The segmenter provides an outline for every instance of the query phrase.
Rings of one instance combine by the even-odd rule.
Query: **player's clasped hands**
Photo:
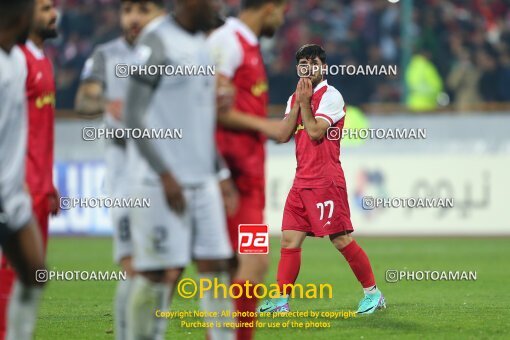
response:
[[[312,81],[308,78],[300,78],[297,85],[296,92],[296,104],[309,104],[311,100],[311,98],[313,94],[313,90]]]

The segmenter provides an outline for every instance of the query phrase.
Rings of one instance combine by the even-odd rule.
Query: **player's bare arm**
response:
[[[297,123],[300,111],[299,94],[296,87],[296,99],[293,106],[292,106],[291,110],[281,122],[280,127],[280,134],[277,140],[280,143],[287,143],[291,138],[296,131]],[[298,87],[301,81],[301,79],[298,83]]]
[[[55,187],[53,187],[53,191],[49,194],[49,206],[50,212],[52,216],[56,216],[60,211],[59,200],[60,202],[60,195],[57,188]]]
[[[281,126],[279,120],[263,118],[245,113],[237,110],[230,106],[230,109],[219,111],[218,118],[218,123],[223,127],[234,130],[245,130],[259,132],[263,134],[267,137],[274,140],[278,140]],[[223,75],[218,75],[218,85],[219,91],[225,91],[234,88],[229,78]]]
[[[217,116],[227,114],[230,110],[234,102],[235,94],[235,88],[228,78],[224,76],[220,75],[216,79],[216,92],[217,112]]]
[[[216,158],[215,165],[216,175],[219,181],[220,188],[222,195],[224,203],[225,211],[228,216],[232,216],[237,212],[239,204],[239,193],[233,179],[232,179],[230,170],[227,165],[227,164],[218,149],[216,152]]]
[[[299,103],[301,114],[305,129],[307,133],[312,140],[320,140],[325,136],[326,132],[329,127],[329,123],[323,119],[316,120],[312,113],[311,104],[311,98],[313,93],[312,82],[309,78],[301,78],[298,84],[297,95],[296,101]]]
[[[175,211],[179,213],[183,212],[185,207],[183,192],[181,187],[172,174],[165,166],[162,160],[153,147],[150,140],[142,139],[135,139],[135,142],[143,155],[146,159],[151,167],[159,174],[168,204]],[[126,106],[126,126],[129,128],[135,128],[144,129],[143,115],[146,111],[150,102],[154,88],[149,84],[136,80],[132,80],[128,88]]]
[[[78,114],[86,116],[96,116],[102,114],[105,110],[106,102],[103,96],[103,86],[100,82],[96,81],[88,81],[81,84],[78,90],[75,102],[75,109]]]
[[[154,92],[157,87],[160,80],[160,75],[154,75],[152,76],[134,77],[130,79],[126,99],[125,119],[127,128],[145,129],[145,125],[143,118],[150,104]],[[167,202],[172,209],[178,213],[182,213],[185,208],[185,201],[182,188],[169,169],[168,170],[162,159],[148,139],[138,138],[135,142],[141,153],[155,172],[159,174],[160,178],[165,194]],[[163,65],[166,59],[163,45],[157,36],[149,34],[139,43],[151,49],[151,54],[145,64],[148,65]]]
[[[106,100],[104,95],[106,78],[106,62],[104,52],[100,49],[96,49],[86,63],[84,69],[82,77],[83,79],[77,92],[75,103],[75,110],[80,114],[85,116],[94,117],[100,115],[106,111]]]

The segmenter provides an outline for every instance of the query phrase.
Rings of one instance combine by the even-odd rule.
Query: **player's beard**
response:
[[[220,27],[225,23],[225,18],[219,14],[214,18],[215,22],[212,28],[213,29],[219,28]]]
[[[218,15],[214,14],[212,16],[208,14],[206,15],[197,14],[195,18],[195,29],[199,31],[205,32],[209,31],[218,27]]]
[[[136,25],[124,30],[124,36],[126,40],[129,44],[134,44],[140,33],[142,28],[137,25]]]
[[[58,37],[58,33],[56,29],[50,29],[46,28],[38,31],[38,35],[44,40],[51,39]]]
[[[312,84],[312,88],[314,88],[323,81],[323,77],[321,76],[317,76],[319,77],[316,77],[312,79],[311,78]]]
[[[51,26],[55,25],[56,21],[57,20],[53,20],[46,25],[42,25],[34,27],[36,33],[43,41],[48,39],[52,39],[58,37],[58,33],[56,28],[51,28]]]

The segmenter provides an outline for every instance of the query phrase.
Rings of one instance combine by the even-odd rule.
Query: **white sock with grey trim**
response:
[[[24,286],[20,281],[16,280],[11,296],[8,309],[7,340],[25,340],[33,339],[33,335],[36,323],[38,309],[43,289],[42,287]]]
[[[235,319],[231,317],[232,313],[234,310],[232,301],[228,294],[230,286],[230,277],[228,273],[221,272],[223,273],[199,273],[199,278],[208,280],[214,285],[214,278],[217,278],[219,284],[224,284],[226,287],[227,297],[224,299],[222,287],[217,290],[218,296],[214,296],[214,286],[210,290],[205,291],[203,297],[200,301],[201,309],[206,312],[217,312],[218,317],[208,317],[204,318],[204,322],[213,322],[214,327],[207,330],[209,340],[231,340],[235,339],[235,329],[231,327],[216,327],[217,321],[221,325],[226,322],[230,323],[234,323]],[[223,311],[229,311],[230,317],[221,316]]]
[[[132,280],[128,303],[127,304],[127,339],[132,340],[139,340],[146,339],[157,340],[164,339],[167,323],[166,318],[159,318],[155,315],[157,310],[164,311],[168,311],[169,302],[169,298],[171,287],[168,283],[155,283],[140,275],[136,275]]]
[[[132,285],[132,278],[128,277],[127,276],[126,280],[119,281],[116,289],[114,305],[115,312],[114,315],[115,335],[115,339],[120,340],[125,340],[127,337],[127,305],[130,294],[130,290]]]

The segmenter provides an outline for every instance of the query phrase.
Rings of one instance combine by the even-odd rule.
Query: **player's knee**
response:
[[[122,258],[120,261],[120,265],[123,271],[125,272],[127,276],[131,278],[132,277],[135,275],[135,271],[132,265],[132,257],[130,256],[129,256]]]
[[[166,271],[164,270],[159,270],[155,271],[148,271],[140,272],[139,274],[148,280],[154,283],[164,283],[166,279]]]
[[[38,287],[42,287],[46,284],[47,278],[47,270],[43,263],[36,263],[32,266],[28,268],[21,270],[18,274],[18,278],[21,283],[26,286]]]
[[[286,236],[283,236],[281,240],[281,248],[299,248],[300,246],[300,244],[299,239],[294,238]]]
[[[330,238],[331,241],[335,247],[336,248],[339,250],[340,250],[346,247],[353,239],[351,235],[350,234],[347,234],[343,235],[331,235]]]
[[[182,269],[167,269],[165,272],[165,274],[164,281],[170,284],[175,284],[179,279],[182,273]]]
[[[238,269],[239,265],[239,260],[237,256],[234,256],[228,260],[228,263],[229,271],[234,272]]]
[[[204,273],[211,272],[217,273],[218,272],[227,272],[229,269],[229,260],[200,260],[196,262],[198,272]]]

